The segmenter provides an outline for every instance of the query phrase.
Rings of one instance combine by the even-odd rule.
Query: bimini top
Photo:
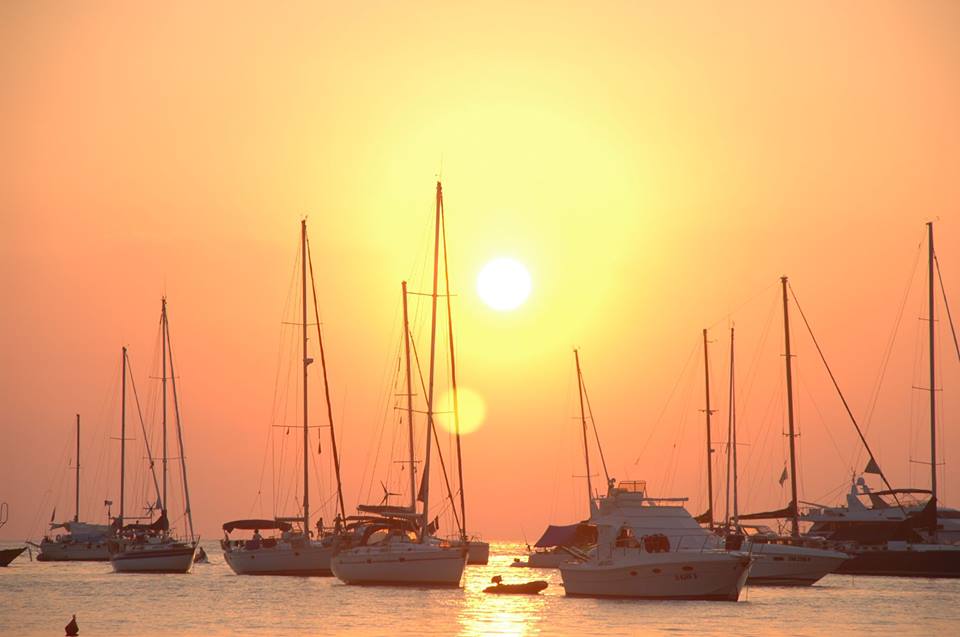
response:
[[[595,543],[597,535],[596,528],[583,523],[563,526],[549,525],[547,529],[535,545],[537,548],[546,548],[558,546],[582,546]]]
[[[276,529],[283,531],[288,531],[292,529],[291,523],[268,519],[246,519],[244,520],[237,520],[224,523],[222,528],[225,532],[230,533],[236,529],[245,530]]]

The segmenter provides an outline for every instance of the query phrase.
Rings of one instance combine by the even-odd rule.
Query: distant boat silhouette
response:
[[[75,637],[79,635],[79,627],[77,623],[75,613],[71,620],[65,627],[65,634],[69,637]]]

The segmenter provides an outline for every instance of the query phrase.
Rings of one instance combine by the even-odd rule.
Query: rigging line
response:
[[[950,328],[958,359],[960,362],[960,346],[947,299],[945,287],[943,281],[938,257],[934,254],[934,260],[936,267],[942,295]]]
[[[685,376],[688,367],[695,354],[699,349],[700,344],[699,339],[690,352],[673,387],[670,392],[665,403],[646,440],[639,454],[633,464],[637,465],[644,454],[657,428],[661,422],[680,384]]]
[[[453,408],[453,417],[456,446],[456,452],[460,501],[460,511],[462,522],[460,529],[463,541],[467,540],[464,484],[461,442],[461,435],[455,357],[448,261],[448,251],[446,233],[444,200],[441,195],[440,202],[440,213],[443,253],[444,276],[446,296],[446,304],[448,324],[447,337],[449,348],[449,367],[451,384]]]
[[[746,300],[725,314],[725,315],[711,324],[706,328],[709,330],[724,322],[729,321],[730,317],[738,312],[764,294],[771,288],[779,284],[779,281],[774,281],[751,296]]]
[[[593,414],[585,381],[581,374],[580,381],[582,384],[588,412],[593,429],[605,477],[609,486],[610,478],[605,460],[603,450],[601,445],[595,420]]]
[[[905,310],[914,281],[923,243],[922,241],[917,244],[913,265],[910,271],[893,327],[889,336],[882,360],[876,383],[873,389],[870,404],[865,423],[865,431],[869,431],[882,388],[882,386],[900,327]],[[853,464],[859,464],[859,460],[862,450],[858,449],[855,453]]]
[[[194,530],[188,484],[186,458],[181,421],[180,406],[172,348],[169,325],[169,318],[167,313],[164,317],[164,324],[167,346],[167,353],[170,365],[170,375],[172,383],[173,398],[176,426],[178,447],[180,454],[180,458],[184,507],[184,513],[187,519],[191,541],[196,541]],[[163,502],[164,507],[168,508],[167,502]]]
[[[460,519],[454,502],[453,495],[447,473],[443,454],[441,450],[441,445],[435,445],[440,462],[448,497],[457,527],[462,528],[460,524]],[[427,389],[423,376],[422,369],[417,349],[414,342],[411,338],[411,348],[415,359],[422,390],[426,393]],[[434,437],[437,437],[435,419],[428,417],[428,426],[432,428]],[[424,465],[426,471],[427,464],[425,458]],[[427,480],[427,475],[422,477]]]
[[[160,489],[156,474],[154,458],[151,449],[144,422],[137,390],[132,369],[132,364],[128,356],[125,352],[129,377],[135,400],[136,407],[147,452],[149,461],[149,466],[158,500],[160,497]],[[165,507],[167,503],[163,503]]]
[[[823,352],[801,307],[792,286],[788,284],[790,288],[791,295],[819,355],[837,392],[846,411],[858,434],[863,445],[870,457],[874,462],[878,470],[881,477],[888,488],[892,491],[893,489],[879,465],[868,444],[865,437],[850,408],[828,363]],[[898,505],[903,511],[903,507],[894,493],[893,495]]]
[[[306,236],[307,256],[309,266],[318,340],[323,378],[328,420],[330,428],[331,450],[333,456],[337,488],[338,501],[341,515],[345,518],[346,514],[343,498],[342,485],[340,473],[340,461],[338,452],[334,427],[334,422],[327,371],[325,352],[321,329],[314,274],[309,238]]]

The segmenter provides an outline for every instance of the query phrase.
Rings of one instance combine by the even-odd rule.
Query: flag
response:
[[[779,486],[783,486],[784,482],[788,479],[788,473],[786,467],[784,467],[784,468],[779,479]]]
[[[874,474],[881,475],[881,471],[875,459],[871,456],[866,466],[863,471],[863,473],[869,473]]]
[[[54,519],[55,519],[56,507],[54,507],[52,513],[50,521],[50,523],[53,523]]]

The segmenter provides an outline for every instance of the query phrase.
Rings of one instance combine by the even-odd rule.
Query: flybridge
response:
[[[648,497],[646,494],[646,481],[620,481],[615,488],[612,485],[612,479],[608,494],[605,498],[598,498],[598,500],[630,494],[635,494],[640,496],[639,500],[652,503],[663,502],[686,502],[690,498],[684,497]],[[636,500],[634,497],[630,500]]]

